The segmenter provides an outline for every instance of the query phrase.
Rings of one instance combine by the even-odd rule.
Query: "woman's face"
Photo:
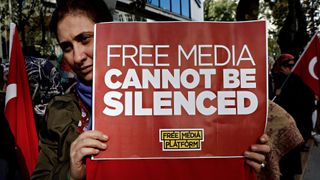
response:
[[[282,62],[281,67],[282,74],[283,72],[285,75],[289,75],[291,73],[291,69],[292,69],[295,63],[295,61],[293,60],[289,60]]]
[[[60,46],[62,49],[64,58],[78,77],[87,82],[92,81],[93,75],[93,58],[94,26],[94,22],[84,14],[78,13],[68,14],[58,23],[57,29],[57,33]]]

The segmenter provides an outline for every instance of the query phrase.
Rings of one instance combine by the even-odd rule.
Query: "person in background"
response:
[[[25,62],[29,85],[30,89],[30,94],[32,99],[36,128],[39,135],[40,127],[44,120],[45,112],[47,105],[52,98],[57,95],[63,95],[63,90],[62,86],[60,82],[61,78],[59,73],[53,64],[47,59],[31,56],[25,56]]]
[[[294,67],[295,63],[294,57],[290,54],[282,54],[276,61],[273,70],[272,74],[273,72],[275,91],[275,102],[285,109],[295,120],[297,124],[298,128],[304,139],[306,141],[311,138],[312,124],[312,114],[315,109],[315,96],[313,92],[298,76],[291,72],[292,68]]]
[[[290,54],[281,54],[277,59],[275,63],[274,67],[272,71],[274,80],[275,92],[275,97],[274,101],[287,111],[294,119],[301,134],[306,143],[311,137],[312,125],[312,114],[315,108],[315,98],[314,94],[310,88],[306,85],[303,82],[298,76],[291,72],[291,71],[295,64],[294,56]],[[306,144],[291,151],[281,159],[280,164],[281,171],[283,180],[293,179],[295,174],[301,174],[302,172],[300,151],[308,151],[309,149]]]
[[[269,99],[273,99],[274,97],[274,84],[273,79],[272,72],[271,70],[275,62],[274,58],[272,56],[268,56],[268,93]]]
[[[77,75],[77,83],[73,91],[62,96],[56,96],[48,105],[45,123],[42,130],[40,130],[40,150],[38,162],[31,179],[84,179],[86,176],[86,165],[84,159],[89,156],[98,154],[101,151],[107,150],[107,142],[109,137],[105,134],[91,129],[91,123],[93,63],[94,23],[112,21],[112,17],[105,3],[101,0],[95,0],[93,4],[90,0],[67,0],[65,1],[58,1],[57,7],[53,14],[51,21],[51,29],[55,34],[62,50],[66,61]],[[259,140],[259,144],[252,145],[249,151],[244,152],[247,164],[256,171],[259,172],[264,165],[265,156],[270,150],[270,146],[266,144],[268,141],[268,135],[262,135]],[[128,165],[128,161],[120,161],[124,164],[118,168],[129,170],[133,168]],[[143,163],[146,161],[135,161],[136,164]]]

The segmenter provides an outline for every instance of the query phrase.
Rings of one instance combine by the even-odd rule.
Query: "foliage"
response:
[[[236,11],[237,5],[237,1],[235,0],[206,0],[204,3],[204,19],[207,21],[235,21]]]
[[[288,0],[276,0],[272,1],[267,1],[265,2],[265,6],[269,6],[271,11],[271,16],[273,20],[272,22],[271,22],[273,26],[274,26],[278,29],[280,29],[284,24],[284,22],[288,14]]]
[[[38,56],[47,57],[51,56],[54,52],[54,46],[52,45],[54,40],[51,36],[48,29],[48,24],[53,10],[54,9],[47,5],[44,0],[11,0],[11,8],[10,9],[9,3],[10,1],[2,0],[0,7],[1,16],[0,23],[2,27],[1,31],[3,36],[5,36],[8,42],[9,30],[10,22],[14,22],[16,24],[20,34],[20,37],[25,55],[33,55]]]
[[[303,9],[305,13],[306,17],[307,25],[307,30],[309,34],[314,34],[316,30],[320,30],[320,0],[301,0]],[[270,8],[272,11],[272,16],[274,19],[273,24],[279,28],[283,26],[284,21],[288,13],[288,0],[276,0],[274,1],[268,1],[267,4]]]
[[[307,25],[306,29],[301,29],[300,31],[306,30],[307,31],[309,38],[318,30],[320,29],[320,0],[296,0],[301,2],[302,6],[302,10],[305,16],[305,20],[307,24]],[[288,14],[289,4],[289,0],[275,0],[271,1],[269,0],[265,0],[267,5],[269,6],[272,11],[273,24],[272,25],[276,28],[273,32],[278,36],[280,30],[283,26],[286,18]],[[297,19],[300,23],[302,22],[303,23],[301,19]],[[301,45],[302,47],[306,44],[302,43]],[[299,39],[303,38],[300,34]]]
[[[259,13],[259,19],[267,19],[268,23],[268,42],[269,54],[273,56],[278,56],[280,52],[279,45],[277,44],[278,36],[280,30],[283,26],[286,18],[288,14],[288,0],[260,0]],[[237,0],[205,0],[204,14],[205,20],[214,21],[235,21],[235,14],[238,2]],[[307,25],[307,32],[311,35],[320,29],[320,0],[301,0],[306,17]]]
[[[264,1],[260,1],[260,5],[259,9],[260,13],[259,15],[259,19],[266,19],[268,24],[267,23],[268,29],[268,52],[269,56],[276,57],[280,55],[280,48],[277,42],[278,38],[278,33],[279,29],[277,24],[279,23],[283,24],[284,20],[284,19],[280,22],[277,22],[277,17],[274,16],[274,10],[272,10],[270,5],[269,2]],[[284,18],[285,18],[287,13],[287,9],[283,10],[282,8],[282,14],[280,15],[286,15],[282,18]]]
[[[204,6],[204,14],[205,20],[212,21],[235,21],[236,13],[237,6],[238,2],[237,0],[206,0]],[[274,21],[273,14],[270,8],[268,3],[262,2],[260,2],[259,15],[259,19],[267,19],[268,21],[268,48],[269,54],[273,56],[277,56],[280,52],[279,45],[278,47],[277,40],[277,33],[278,33],[273,21]]]
[[[311,35],[312,35],[318,30],[319,32],[320,28],[320,0],[303,0],[303,1],[302,5],[306,13],[307,27],[307,32]]]

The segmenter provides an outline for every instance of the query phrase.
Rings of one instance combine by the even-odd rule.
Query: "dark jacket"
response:
[[[296,75],[293,72],[288,79],[286,75],[281,73],[275,76],[275,87],[276,89],[280,88],[284,81],[285,83],[282,88],[280,95],[279,94],[275,100],[275,102],[283,108],[293,117],[296,122],[297,126],[306,142],[311,137],[312,125],[312,114],[315,109],[315,96],[312,90]]]
[[[46,116],[45,120],[41,126],[40,135],[40,140],[39,144],[40,148],[39,157],[37,164],[32,176],[32,179],[69,179],[70,153],[70,144],[80,135],[77,131],[77,126],[81,116],[78,97],[73,93],[62,96],[56,96],[48,105]]]

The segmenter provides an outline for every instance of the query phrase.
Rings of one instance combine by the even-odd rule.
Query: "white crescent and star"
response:
[[[315,70],[315,66],[317,62],[317,56],[316,56],[312,58],[310,62],[308,67],[310,75],[311,75],[314,79],[319,80],[319,78],[316,74],[314,70]]]
[[[7,87],[5,101],[5,107],[9,101],[14,98],[17,97],[17,84],[9,84]]]

